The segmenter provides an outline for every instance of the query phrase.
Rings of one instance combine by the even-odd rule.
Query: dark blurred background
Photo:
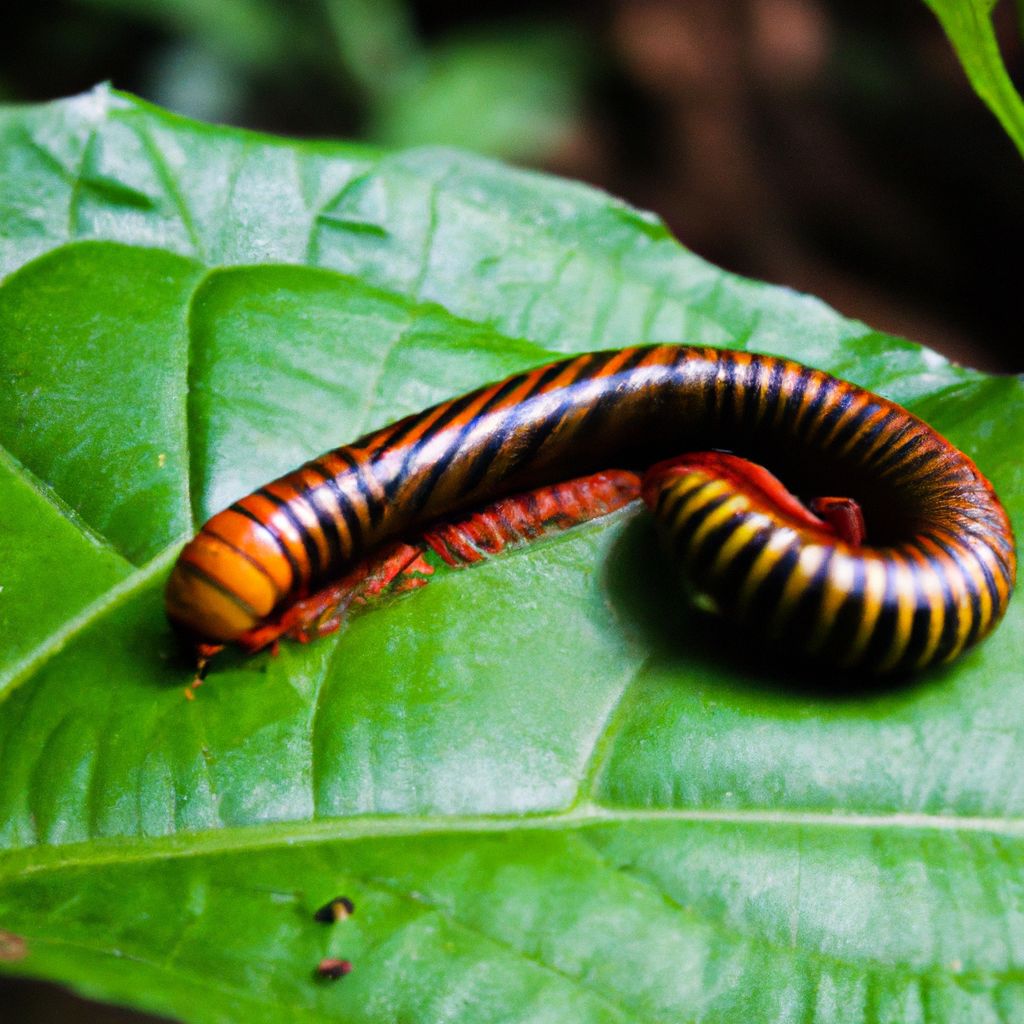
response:
[[[935,18],[920,0],[604,0],[489,0],[471,5],[451,0],[218,0],[68,0],[6,6],[0,46],[0,97],[21,102],[73,94],[104,80],[187,115],[298,136],[361,138],[395,146],[437,142],[460,145],[587,181],[660,214],[685,245],[727,269],[817,294],[848,315],[930,345],[965,363],[1003,371],[1024,369],[1018,297],[1024,217],[1024,161],[971,88]],[[1005,0],[996,9],[999,40],[1011,73],[1019,83],[1024,75],[1021,35],[1024,6]]]
[[[919,0],[544,0],[485,0],[471,5],[450,0],[74,0],[26,4],[7,2],[0,39],[0,101],[37,101],[80,92],[103,80],[189,116],[298,136],[366,139],[386,146],[450,143],[590,182],[661,215],[686,246],[727,269],[816,294],[846,314],[929,345],[963,363],[991,370],[1024,371],[1020,306],[1024,259],[1024,161],[971,88],[935,18]],[[127,1021],[141,1018],[85,1005],[44,986],[0,981],[0,1017],[5,1021]],[[1015,82],[1024,80],[1024,5],[1004,0],[995,11],[1000,47]]]

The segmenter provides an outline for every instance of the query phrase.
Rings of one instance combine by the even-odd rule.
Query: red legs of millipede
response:
[[[241,636],[236,642],[249,654],[269,646],[275,655],[282,637],[305,643],[338,630],[351,608],[366,605],[388,594],[399,594],[427,585],[435,570],[426,555],[431,552],[451,568],[463,568],[536,539],[602,517],[644,496],[649,499],[666,475],[684,474],[693,469],[713,472],[741,484],[801,524],[854,545],[864,542],[864,522],[859,505],[852,499],[834,497],[816,498],[807,507],[791,494],[777,478],[761,467],[726,453],[710,452],[687,455],[655,465],[642,477],[625,470],[609,470],[502,499],[456,522],[435,524],[410,541],[395,541],[377,550],[338,581],[288,607],[279,617]],[[210,660],[224,647],[204,644],[198,647],[197,674],[184,693],[190,701],[206,674]]]

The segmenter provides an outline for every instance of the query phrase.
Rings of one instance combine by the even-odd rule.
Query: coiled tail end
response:
[[[645,481],[644,494],[690,588],[723,615],[751,633],[819,662],[880,674],[914,671],[951,659],[992,630],[1005,609],[1011,586],[986,588],[983,574],[970,575],[967,557],[958,560],[936,544],[932,552],[919,537],[903,545],[872,548],[855,535],[859,511],[851,513],[849,504],[835,517],[836,498],[816,506],[828,512],[827,520],[817,517],[765,469],[728,454],[707,453],[656,466]]]

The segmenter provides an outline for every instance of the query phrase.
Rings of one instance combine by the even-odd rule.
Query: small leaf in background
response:
[[[955,50],[974,88],[998,119],[1024,157],[1024,103],[1007,72],[1001,55],[992,20],[997,0],[925,0],[940,21]]]
[[[717,344],[796,357],[886,394],[925,416],[990,474],[1019,533],[1024,523],[1024,381],[957,368],[935,354],[842,317],[811,297],[726,274],[683,249],[657,219],[587,187],[448,149],[378,150],[351,144],[300,142],[197,124],[104,87],[56,104],[0,109],[0,973],[58,980],[86,994],[191,1022],[620,1022],[952,1024],[1024,1019],[1024,796],[1019,773],[1024,753],[1024,605],[1016,599],[996,635],[956,664],[894,689],[838,690],[831,674],[764,666],[749,643],[687,608],[671,583],[647,516],[633,508],[460,572],[438,571],[426,587],[353,618],[339,635],[251,657],[228,653],[189,702],[182,691],[194,673],[165,623],[160,592],[174,557],[198,519],[304,458],[450,395],[560,354],[651,340]],[[343,892],[359,912],[331,927],[315,921],[316,911]],[[348,960],[352,972],[332,983],[315,976],[323,960]]]
[[[333,31],[341,66],[373,102],[400,93],[414,84],[420,75],[423,58],[412,21],[409,7],[405,0],[326,0],[325,10]]]
[[[512,23],[499,28],[438,43],[428,51],[418,88],[386,93],[371,114],[371,136],[392,147],[436,143],[463,146],[483,153],[523,161],[538,160],[550,155],[572,132],[582,100],[582,88],[587,69],[586,48],[568,29]]]

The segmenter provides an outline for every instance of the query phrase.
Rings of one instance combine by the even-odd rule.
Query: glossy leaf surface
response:
[[[1024,625],[1018,601],[995,637],[955,665],[896,688],[841,687],[827,673],[798,671],[684,606],[644,515],[632,509],[461,572],[438,573],[426,588],[360,614],[336,637],[249,658],[227,657],[190,703],[182,692],[191,675],[162,617],[161,587],[179,545],[208,513],[307,457],[437,400],[560,353],[644,341],[692,341],[787,354],[905,402],[979,461],[1020,526],[1024,512],[1024,389],[1018,379],[985,377],[839,316],[815,300],[726,275],[681,248],[654,218],[581,186],[440,149],[383,154],[348,145],[291,142],[189,123],[102,88],[71,101],[0,114],[0,587],[0,969],[63,980],[84,992],[190,1021],[413,1021],[992,1022],[1024,1017],[1024,790],[1022,786]],[[339,893],[355,901],[355,916],[330,927],[312,914]],[[354,972],[333,984],[312,976],[319,958],[347,957]]]

